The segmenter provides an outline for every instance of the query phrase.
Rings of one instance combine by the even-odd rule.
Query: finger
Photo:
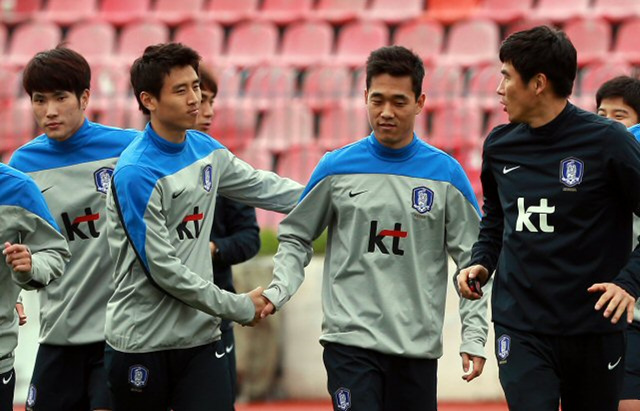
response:
[[[595,310],[599,310],[607,304],[607,303],[612,297],[612,296],[610,291],[605,291],[601,296],[597,302],[595,306]]]
[[[611,297],[607,306],[603,314],[605,318],[609,318],[610,317],[615,313],[620,302],[622,298],[623,297],[619,294],[615,292],[611,292]]]
[[[622,317],[628,309],[628,302],[626,296],[627,295],[623,295],[618,303],[615,311],[611,320],[612,324],[616,324]]]
[[[635,300],[634,301],[633,298],[627,303],[627,323],[630,324],[632,323],[634,318],[634,314]]]
[[[31,259],[27,257],[22,257],[20,258],[14,258],[11,263],[14,267],[21,265],[30,265],[31,263]]]
[[[273,313],[274,308],[275,308],[273,304],[270,301],[263,309],[260,315],[260,318],[264,318]]]
[[[461,354],[462,360],[463,371],[466,373],[469,371],[469,358],[468,354],[464,353]]]
[[[10,243],[5,243],[5,249],[3,250],[3,254],[7,255],[8,254],[19,252],[26,252],[27,250],[26,246],[22,244],[15,244],[11,245]]]
[[[27,273],[31,271],[31,265],[29,264],[21,264],[23,265],[14,266],[13,270],[17,272],[23,272]]]
[[[602,292],[606,291],[606,287],[604,284],[600,283],[595,283],[586,290],[590,293]]]

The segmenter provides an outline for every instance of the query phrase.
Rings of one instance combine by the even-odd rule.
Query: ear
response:
[[[151,112],[155,111],[157,107],[157,100],[154,96],[147,92],[144,91],[140,93],[140,99],[144,107]]]
[[[418,97],[417,104],[416,115],[421,114],[419,113],[423,110],[425,102],[426,102],[426,97],[425,93],[422,93],[419,98]]]
[[[364,91],[364,95],[365,105],[367,105],[368,101],[368,91],[366,88]]]
[[[89,102],[90,96],[90,91],[89,89],[85,89],[81,95],[80,98],[80,106],[83,111],[86,110],[87,107]]]
[[[531,80],[532,83],[533,81],[534,92],[535,90],[536,95],[540,95],[542,93],[548,88],[549,84],[547,76],[543,73],[537,73]]]

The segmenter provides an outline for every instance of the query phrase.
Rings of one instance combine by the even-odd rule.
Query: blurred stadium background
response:
[[[370,132],[363,98],[364,82],[363,65],[370,51],[383,45],[398,44],[414,49],[425,61],[427,72],[423,88],[427,96],[426,108],[417,120],[416,131],[421,138],[455,156],[465,168],[480,201],[482,196],[479,178],[481,142],[491,128],[507,120],[495,92],[500,77],[497,53],[501,40],[514,31],[548,23],[564,29],[578,49],[579,72],[571,100],[586,109],[595,110],[594,94],[601,83],[618,74],[636,75],[640,66],[640,0],[0,0],[0,153],[0,160],[7,162],[13,150],[38,134],[30,109],[29,99],[21,88],[21,68],[37,51],[52,48],[63,41],[84,55],[93,68],[92,94],[88,115],[93,120],[114,126],[140,128],[145,125],[129,86],[128,67],[147,45],[176,40],[197,49],[219,78],[220,86],[212,135],[253,166],[273,171],[305,183],[322,153],[361,138]],[[319,297],[316,293],[322,257],[313,261],[305,287],[282,313],[282,325],[277,331],[280,345],[277,398],[325,399],[325,381],[317,341],[320,319]],[[445,326],[445,355],[440,365],[440,392],[445,401],[501,401],[501,393],[492,354],[480,381],[462,386],[457,351],[459,328],[456,312],[456,295],[450,295]],[[22,332],[18,353],[20,382],[16,392],[17,400],[23,401],[37,338],[37,300],[29,293],[26,302],[31,322]],[[259,210],[258,217],[262,229],[274,230],[282,216]],[[268,282],[269,257],[245,265],[247,271],[264,270]],[[459,409],[445,403],[443,410]]]

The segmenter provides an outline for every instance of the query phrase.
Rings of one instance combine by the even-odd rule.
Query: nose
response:
[[[501,80],[497,87],[496,92],[498,95],[503,96],[504,94],[504,80]]]
[[[201,100],[201,95],[198,89],[191,88],[189,93],[188,96],[187,104],[192,105],[199,105],[199,104]]]
[[[394,116],[392,108],[390,103],[385,103],[383,106],[381,114],[381,118],[382,117],[386,119],[391,118]]]
[[[46,108],[46,117],[49,118],[53,118],[57,116],[58,115],[57,110],[57,105],[53,102],[48,102]]]

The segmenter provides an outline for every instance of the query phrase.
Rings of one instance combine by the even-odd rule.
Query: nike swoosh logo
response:
[[[369,190],[366,190],[362,191],[354,193],[351,191],[348,193],[351,198],[355,197],[359,195],[367,192]]]
[[[508,168],[505,166],[503,169],[503,174],[507,174],[521,167],[522,166],[518,166],[520,165],[514,167]]]
[[[50,189],[54,187],[52,186],[50,186],[46,188],[42,190],[41,189],[41,193],[44,193]]]
[[[224,357],[225,353],[226,352],[218,353],[216,350],[215,354],[216,358],[220,359],[220,358]]]
[[[3,377],[2,381],[4,385],[7,385],[11,380],[14,374],[13,375],[13,371],[10,376],[7,378],[5,378]]]
[[[179,196],[184,192],[186,188],[183,188],[182,190],[176,193],[173,193],[172,195],[172,199],[176,199]]]
[[[233,350],[234,346],[233,344],[229,346],[227,346],[226,345],[225,350],[227,354],[231,352]]]
[[[608,363],[608,370],[613,370],[620,362],[622,357],[619,357],[619,358],[614,364]]]

